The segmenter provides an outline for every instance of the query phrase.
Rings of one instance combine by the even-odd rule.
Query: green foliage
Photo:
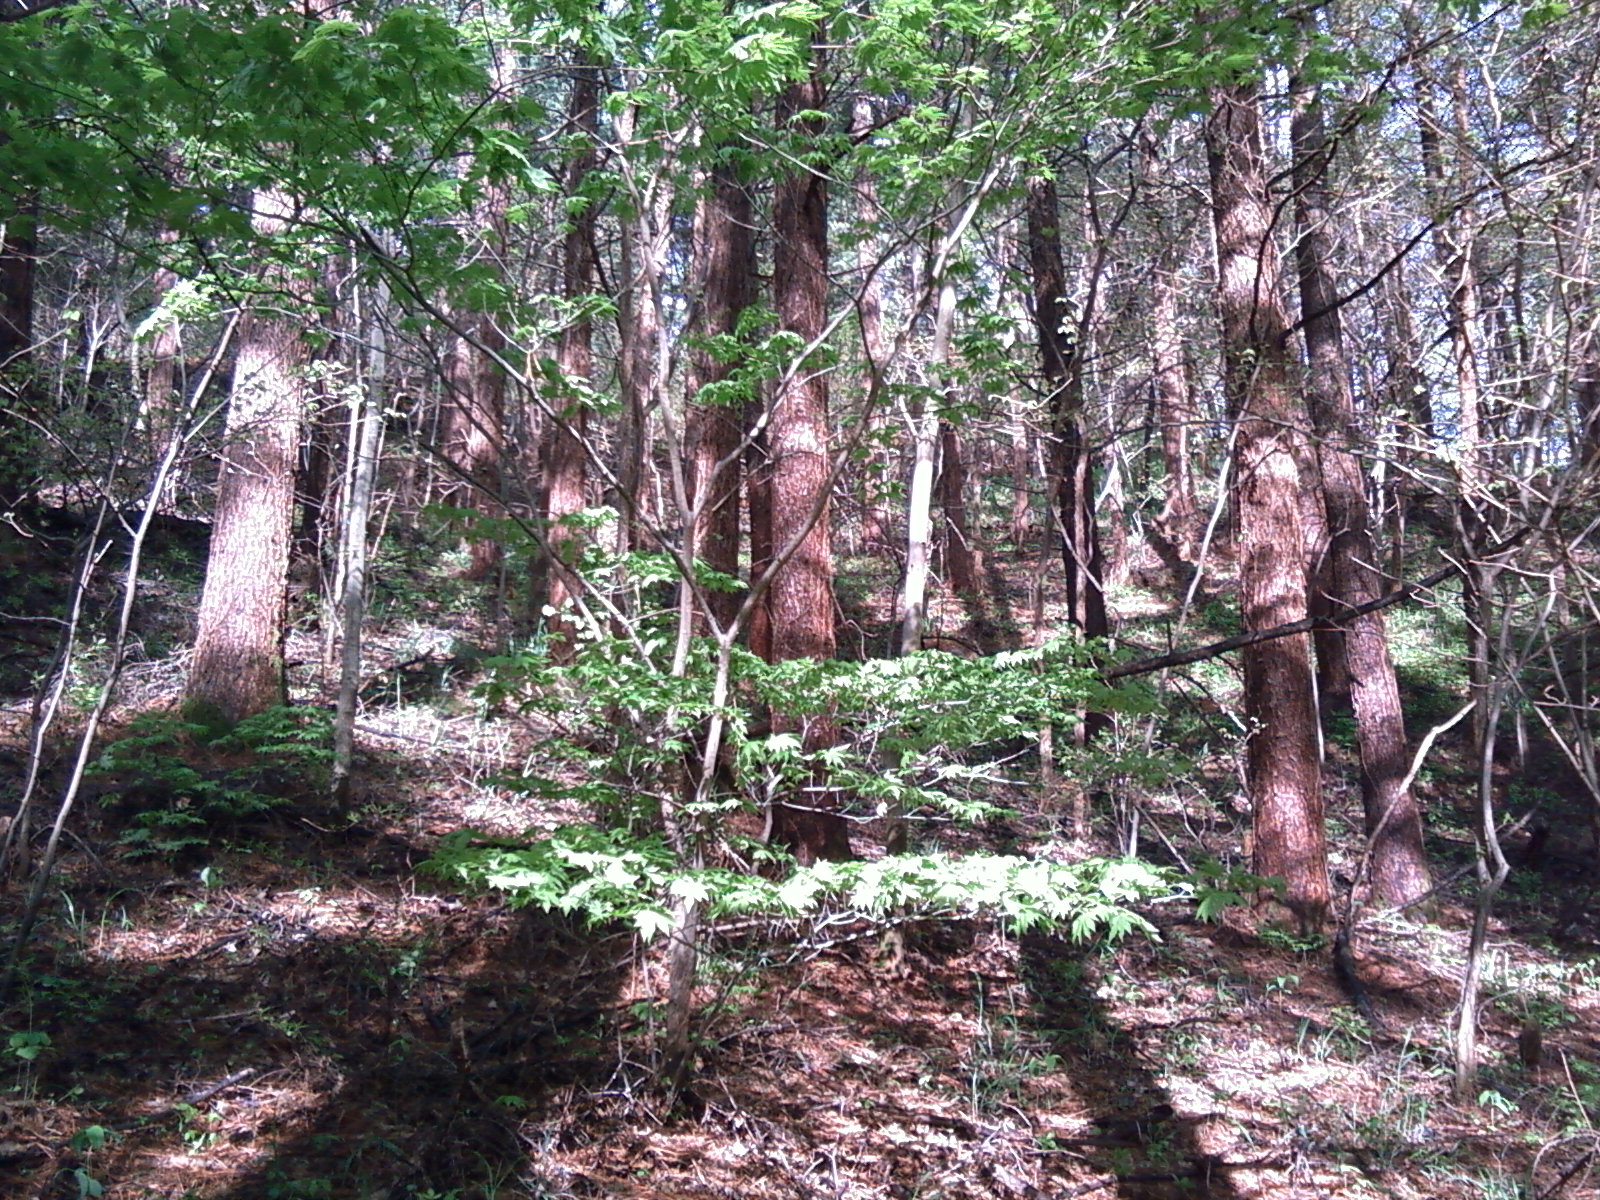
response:
[[[1153,935],[1155,929],[1126,905],[1185,894],[1183,885],[1172,873],[1133,859],[1095,859],[1068,865],[1008,855],[898,855],[875,860],[797,866],[777,881],[724,868],[684,870],[661,837],[575,824],[524,845],[488,842],[468,830],[447,837],[424,869],[458,882],[504,892],[511,903],[580,914],[593,921],[627,921],[648,938],[669,929],[671,903],[678,898],[701,902],[714,915],[742,914],[795,919],[843,911],[876,921],[992,915],[1016,932],[1047,926],[1065,928],[1074,939],[1119,938],[1133,931]]]
[[[261,816],[298,796],[322,791],[331,758],[331,720],[325,710],[301,707],[275,707],[231,725],[217,713],[192,707],[181,716],[146,712],[131,723],[127,736],[108,745],[90,770],[104,802],[134,809],[131,826],[120,839],[132,852],[169,855],[208,844],[216,829]]]
[[[871,921],[989,914],[1013,929],[1063,928],[1077,939],[1154,931],[1129,905],[1154,898],[1193,899],[1206,917],[1238,898],[1242,882],[1217,868],[1188,879],[1134,860],[1095,860],[1070,864],[999,854],[907,853],[875,860],[795,866],[769,847],[735,836],[725,816],[824,778],[849,811],[865,817],[888,812],[968,821],[997,811],[996,798],[1016,782],[1003,765],[1047,723],[1069,723],[1086,703],[1102,709],[1143,709],[1151,702],[1143,691],[1107,689],[1095,679],[1080,648],[1070,643],[974,660],[937,652],[858,663],[798,661],[770,665],[742,651],[732,651],[730,692],[739,702],[716,705],[714,645],[697,639],[681,675],[666,668],[671,639],[645,621],[638,640],[602,638],[582,643],[572,664],[557,667],[534,651],[490,661],[489,701],[540,715],[552,732],[543,750],[547,769],[508,782],[538,795],[580,798],[601,819],[514,841],[484,839],[467,830],[445,839],[427,868],[459,883],[503,891],[513,903],[631,923],[647,937],[666,930],[676,901],[697,901],[713,914],[745,913],[793,919],[843,911]],[[794,732],[756,730],[754,717],[772,704],[795,725],[825,717],[841,732],[836,744],[813,750]],[[707,722],[721,720],[728,753],[713,770],[712,787],[696,792]],[[689,838],[705,860],[746,865],[764,860],[779,869],[760,876],[732,866],[691,868],[678,848]]]
[[[7,1041],[8,1050],[16,1058],[25,1062],[33,1062],[45,1051],[51,1048],[53,1041],[48,1033],[41,1031],[20,1031],[9,1034]]]

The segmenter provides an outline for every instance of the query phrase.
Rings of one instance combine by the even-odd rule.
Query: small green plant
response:
[[[9,1035],[7,1044],[11,1054],[20,1060],[31,1063],[52,1046],[52,1038],[48,1033],[40,1031],[19,1031]]]
[[[1300,977],[1296,974],[1290,974],[1272,977],[1265,985],[1265,991],[1268,996],[1281,996],[1290,994],[1298,988],[1300,983]]]
[[[135,719],[125,737],[107,746],[91,770],[105,803],[133,810],[131,824],[120,839],[133,853],[171,855],[209,843],[216,829],[258,818],[298,796],[321,792],[332,756],[330,717],[320,709],[281,706],[230,724],[217,713],[193,707],[180,717],[165,713],[146,713]]]
[[[214,1114],[203,1113],[193,1105],[186,1103],[178,1103],[174,1110],[177,1117],[179,1135],[189,1153],[198,1154],[210,1149],[222,1136],[216,1127],[217,1119]]]
[[[1328,938],[1320,933],[1301,933],[1281,925],[1268,925],[1260,930],[1257,935],[1264,944],[1276,949],[1293,952],[1302,956],[1312,954],[1322,950],[1328,945]]]

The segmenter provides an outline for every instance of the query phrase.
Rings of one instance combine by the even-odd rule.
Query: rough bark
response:
[[[739,575],[740,493],[740,460],[747,398],[731,395],[717,396],[703,391],[726,379],[733,365],[704,346],[703,339],[726,338],[734,333],[740,313],[753,302],[751,207],[750,196],[729,167],[719,165],[698,208],[694,238],[693,333],[703,343],[692,348],[687,393],[692,402],[689,417],[690,469],[690,501],[694,516],[693,554],[716,572],[735,577]],[[738,592],[714,591],[706,596],[709,615],[720,629],[732,624],[743,600]]]
[[[1306,392],[1315,436],[1329,540],[1318,583],[1338,614],[1370,602],[1381,593],[1364,476],[1355,450],[1364,440],[1357,422],[1333,269],[1336,251],[1331,229],[1325,178],[1331,151],[1324,133],[1322,113],[1313,89],[1296,81],[1292,125],[1299,285],[1307,359]],[[1372,610],[1320,635],[1316,643],[1319,655],[1338,656],[1345,670],[1327,674],[1347,681],[1356,724],[1365,826],[1371,845],[1371,895],[1378,901],[1399,906],[1417,900],[1429,891],[1432,882],[1424,853],[1422,822],[1414,794],[1405,785],[1408,763],[1403,711],[1382,612]]]
[[[832,583],[833,568],[828,489],[829,475],[828,377],[819,361],[800,362],[775,396],[769,429],[770,517],[773,547],[779,551],[793,544],[795,550],[772,578],[768,595],[772,661],[832,658],[835,648]],[[780,326],[809,345],[823,334],[826,317],[828,254],[826,176],[798,169],[777,181],[773,202],[775,306]],[[848,828],[838,809],[839,798],[819,776],[803,794],[775,801],[771,815],[772,838],[806,861],[850,856]],[[807,139],[822,133],[816,113],[826,108],[819,49],[810,77],[789,87],[778,100],[777,121],[784,131]],[[775,712],[774,728],[801,732],[804,749],[815,752],[833,744],[837,734],[831,718],[815,716],[800,720]]]
[[[234,722],[285,701],[282,645],[286,611],[286,587],[294,509],[294,486],[304,395],[303,372],[308,356],[297,321],[260,307],[246,313],[240,324],[206,574],[186,695],[187,702]],[[293,210],[287,196],[265,191],[256,195],[256,231],[268,236],[278,231]]]
[[[578,390],[589,385],[592,375],[592,323],[586,318],[570,323],[558,337],[555,360],[564,383],[550,399],[559,419],[546,422],[541,459],[541,477],[544,485],[546,532],[551,556],[544,582],[549,652],[555,661],[569,661],[575,649],[575,627],[563,609],[580,592],[574,565],[583,541],[565,520],[586,508],[587,460],[586,456],[587,408]],[[585,63],[574,68],[567,113],[568,127],[583,136],[583,146],[567,165],[567,195],[574,195],[597,162],[593,148],[598,98],[598,70]],[[562,295],[570,301],[588,295],[594,287],[594,211],[588,205],[572,216],[562,244]]]
[[[1230,415],[1236,425],[1233,455],[1233,500],[1240,561],[1240,603],[1245,631],[1262,630],[1305,618],[1307,598],[1298,455],[1292,433],[1305,417],[1290,384],[1286,318],[1273,239],[1273,213],[1263,155],[1258,92],[1252,84],[1213,87],[1206,133],[1217,249],[1225,383]],[[1318,926],[1325,920],[1330,900],[1311,665],[1304,635],[1253,644],[1244,650],[1245,710],[1251,729],[1247,747],[1247,778],[1253,809],[1253,867],[1258,873],[1284,879],[1284,900],[1303,925]]]

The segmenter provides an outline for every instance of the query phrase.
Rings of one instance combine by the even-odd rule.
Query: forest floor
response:
[[[1210,924],[1170,905],[1145,912],[1160,933],[1104,948],[1044,935],[1013,937],[989,920],[906,925],[725,923],[713,931],[699,1004],[701,1053],[687,1091],[670,1103],[651,1067],[662,958],[625,929],[589,927],[448,886],[418,869],[443,835],[465,826],[508,835],[552,819],[546,803],[496,786],[538,731],[483,711],[450,655],[424,652],[470,634],[436,613],[379,622],[374,658],[446,665],[420,694],[391,671],[360,722],[360,784],[347,813],[296,805],[169,858],[131,854],[127,813],[90,800],[75,818],[0,1038],[0,1196],[128,1200],[505,1200],[525,1197],[1159,1199],[1169,1197],[1576,1198],[1596,1195],[1600,1105],[1600,937],[1587,818],[1549,763],[1503,773],[1508,798],[1541,802],[1540,825],[1580,832],[1513,848],[1529,860],[1513,874],[1489,928],[1482,1083],[1467,1103],[1451,1100],[1451,1026],[1473,911],[1469,790],[1448,738],[1424,787],[1442,895],[1426,918],[1368,914],[1354,937],[1355,960],[1381,1025],[1361,1019],[1335,977],[1327,943],[1259,924],[1241,908]],[[1139,848],[1168,862],[1217,851],[1238,857],[1245,820],[1229,798],[1233,750],[1221,749],[1190,779],[1122,799],[1075,838],[1055,794],[975,829],[974,839],[1010,850],[1105,854],[1139,830]],[[171,702],[182,660],[154,652],[134,668],[111,737],[141,708]],[[14,796],[25,757],[30,702],[18,694],[0,712],[0,788]],[[1360,805],[1349,785],[1329,791],[1336,870],[1353,870]],[[49,749],[45,797],[59,795],[73,738],[63,727]],[[154,584],[153,611],[193,611],[180,586]],[[1216,683],[1192,705],[1224,745]],[[1128,588],[1119,600],[1129,620],[1161,608],[1151,593]],[[15,879],[0,894],[0,919],[13,929],[23,890]],[[1349,749],[1330,738],[1330,759],[1349,775]],[[296,656],[317,661],[310,637]]]

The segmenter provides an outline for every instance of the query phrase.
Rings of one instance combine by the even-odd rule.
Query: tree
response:
[[[694,270],[690,374],[685,390],[692,399],[687,432],[691,458],[690,500],[693,557],[703,559],[709,568],[733,579],[739,575],[741,458],[744,447],[746,411],[749,399],[741,385],[728,379],[736,356],[735,338],[740,315],[753,301],[753,215],[749,195],[727,156],[714,165],[708,185],[697,206],[694,235]],[[735,621],[742,596],[725,587],[712,590],[705,601],[718,628],[727,628]]]
[[[1287,345],[1288,322],[1282,302],[1256,86],[1244,82],[1213,86],[1206,132],[1218,261],[1218,301],[1222,322],[1225,389],[1234,430],[1232,498],[1240,564],[1240,608],[1245,631],[1257,631],[1302,620],[1307,610],[1306,558],[1302,538],[1302,482],[1295,431],[1303,426],[1304,411],[1291,386]],[[1253,810],[1254,870],[1285,880],[1284,901],[1303,924],[1314,927],[1324,921],[1330,899],[1311,667],[1305,635],[1257,643],[1244,649],[1244,707],[1248,723],[1247,778]]]
[[[1049,486],[1060,533],[1068,618],[1086,637],[1103,638],[1108,630],[1103,584],[1104,562],[1094,508],[1092,466],[1083,431],[1083,385],[1077,345],[1077,320],[1069,307],[1061,249],[1059,202],[1054,181],[1043,176],[1028,181],[1027,216],[1029,254],[1033,280],[1033,308],[1050,416]],[[1098,714],[1091,718],[1091,729],[1106,719]]]
[[[285,632],[286,588],[294,510],[294,482],[304,404],[302,371],[308,359],[298,322],[299,286],[283,269],[273,268],[266,283],[278,286],[251,297],[240,322],[204,587],[186,693],[186,701],[235,722],[286,700],[282,643]],[[294,201],[282,191],[257,191],[252,205],[254,230],[265,240],[282,233],[298,215]],[[287,303],[291,308],[274,311],[270,305]]]
[[[803,165],[817,153],[826,102],[821,47],[815,46],[808,76],[788,86],[779,99],[776,118],[780,133],[810,152],[797,167],[778,178],[773,199],[774,297],[779,326],[811,353],[791,363],[773,400],[768,430],[771,547],[775,556],[794,548],[770,581],[767,597],[772,661],[833,658],[835,649],[832,540],[829,513],[831,474],[827,371],[815,349],[820,346],[826,328],[828,291],[827,176],[823,169]],[[802,797],[782,797],[772,806],[772,840],[791,849],[802,862],[850,856],[847,824],[838,810],[839,799],[818,775]],[[830,717],[816,716],[799,721],[775,711],[774,728],[798,733],[807,752],[832,746],[837,733]]]
[[[588,401],[584,394],[592,379],[592,322],[587,315],[575,315],[559,333],[555,357],[556,379],[551,395],[552,418],[545,423],[540,459],[548,558],[544,580],[551,654],[559,661],[571,658],[574,627],[562,611],[580,589],[574,573],[583,542],[570,520],[586,507]],[[562,240],[562,298],[580,305],[593,289],[595,213],[582,193],[583,183],[596,162],[594,146],[599,88],[597,69],[585,59],[574,66],[567,110],[567,126],[578,143],[567,169],[567,194],[575,208]]]
[[[1326,175],[1332,153],[1325,134],[1319,97],[1313,86],[1298,78],[1292,86],[1295,109],[1292,122],[1300,301],[1307,355],[1306,392],[1313,427],[1329,539],[1315,587],[1330,600],[1334,616],[1369,603],[1381,593],[1363,474],[1356,450],[1364,441],[1357,424],[1333,265],[1336,253],[1326,192]],[[1395,906],[1420,899],[1432,886],[1423,847],[1421,819],[1414,796],[1405,785],[1408,761],[1403,712],[1382,611],[1371,611],[1342,623],[1316,643],[1319,656],[1338,655],[1345,669],[1324,674],[1347,680],[1356,723],[1366,830],[1371,840],[1372,897]]]

